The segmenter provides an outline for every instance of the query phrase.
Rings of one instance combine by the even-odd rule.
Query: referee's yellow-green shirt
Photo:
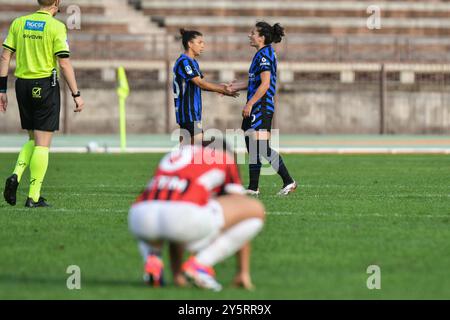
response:
[[[61,22],[53,17],[49,12],[43,11],[38,11],[30,15],[20,17],[14,20],[10,27],[8,35],[3,44],[4,48],[16,53],[16,66],[15,77],[23,79],[36,79],[50,77],[53,69],[57,69],[57,57],[69,57],[70,53],[67,37],[67,31],[65,25]]]

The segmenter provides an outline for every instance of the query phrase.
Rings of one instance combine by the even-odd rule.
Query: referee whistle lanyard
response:
[[[121,151],[125,153],[126,147],[126,100],[129,95],[130,91],[128,82],[124,67],[119,67],[117,72],[118,82],[117,92],[119,99],[119,105],[120,125],[120,129]]]

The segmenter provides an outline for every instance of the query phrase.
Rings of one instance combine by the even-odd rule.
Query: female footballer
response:
[[[202,97],[201,92],[202,90],[220,93],[227,96],[236,97],[240,95],[236,91],[232,91],[229,87],[223,84],[215,84],[205,81],[196,58],[200,56],[204,50],[205,44],[203,36],[200,32],[181,29],[180,31],[185,52],[176,60],[173,70],[174,74],[173,88],[175,99],[176,120],[182,130],[180,142],[184,141],[185,136],[190,137],[190,143],[201,143],[203,138],[202,119]]]
[[[247,149],[250,155],[250,163],[249,167],[250,179],[250,183],[246,193],[253,195],[259,196],[259,179],[262,165],[261,162],[261,157],[266,158],[275,170],[281,177],[283,181],[283,186],[278,195],[287,195],[292,192],[297,188],[297,184],[290,175],[280,155],[270,147],[270,134],[272,125],[272,121],[275,110],[275,100],[277,76],[277,57],[272,44],[281,42],[283,36],[285,35],[283,27],[278,23],[272,26],[265,22],[258,22],[252,30],[249,36],[250,45],[257,50],[250,67],[248,82],[234,82],[230,84],[231,90],[247,90],[247,103],[242,113],[243,117],[242,129],[245,131]]]

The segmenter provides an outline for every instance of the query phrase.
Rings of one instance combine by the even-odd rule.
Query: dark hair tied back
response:
[[[285,35],[284,28],[278,23],[277,23],[273,26],[267,23],[262,21],[257,23],[256,26],[258,30],[260,36],[264,36],[265,38],[265,45],[268,45],[274,43],[279,43]]]
[[[272,39],[274,43],[279,43],[285,35],[284,28],[278,23],[276,23],[273,27],[273,39]]]
[[[185,30],[183,27],[180,31],[182,41],[184,49],[188,51],[189,47],[188,43],[193,40],[197,37],[199,36],[203,36],[200,32],[193,30]]]

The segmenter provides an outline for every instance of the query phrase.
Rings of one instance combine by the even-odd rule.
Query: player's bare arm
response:
[[[2,82],[0,88],[0,112],[6,112],[8,104],[7,94],[6,93],[7,79],[9,68],[10,62],[13,54],[10,50],[4,49],[1,56],[0,61],[0,82]]]
[[[250,115],[253,107],[256,102],[263,98],[267,91],[270,87],[270,79],[271,75],[270,71],[266,71],[261,73],[261,84],[258,88],[254,96],[249,100],[244,109],[242,114],[244,118],[248,118]]]
[[[250,242],[245,245],[242,248],[237,254],[237,269],[236,274],[233,281],[233,285],[237,287],[241,287],[248,290],[252,290],[256,289],[251,280],[250,265],[251,245]]]
[[[234,97],[238,97],[239,93],[226,85],[222,84],[217,84],[211,83],[206,81],[200,77],[196,77],[191,80],[192,82],[203,90],[207,91],[216,92],[227,96]]]
[[[231,89],[229,90],[238,91],[247,90],[248,88],[248,80],[246,81],[239,81],[236,79],[226,85]]]

